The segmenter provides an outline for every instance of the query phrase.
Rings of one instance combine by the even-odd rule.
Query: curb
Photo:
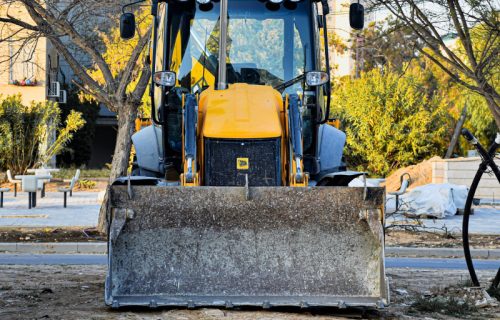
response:
[[[24,243],[0,243],[0,253],[21,254],[27,253],[34,254],[107,254],[107,242],[84,242],[62,243]],[[386,257],[405,257],[428,258],[460,258],[464,257],[462,248],[422,248],[400,247],[385,247],[385,253]],[[489,259],[496,260],[500,259],[500,249],[471,249],[472,255],[474,259]]]
[[[413,257],[442,258],[464,258],[464,253],[462,248],[422,248],[400,247],[385,247],[385,255],[388,257]],[[494,259],[492,260],[500,259],[500,249],[471,249],[471,254],[474,259]]]
[[[107,242],[74,242],[72,243],[0,243],[0,253],[19,253],[42,254],[107,254]]]

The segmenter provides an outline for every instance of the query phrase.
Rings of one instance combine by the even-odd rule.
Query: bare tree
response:
[[[146,47],[151,35],[151,28],[141,34],[139,29],[139,40],[120,73],[113,74],[112,68],[102,55],[104,49],[97,39],[99,31],[109,32],[110,24],[101,22],[109,22],[111,17],[116,23],[121,1],[106,2],[94,0],[5,0],[0,2],[0,6],[4,8],[3,13],[0,17],[0,23],[18,28],[15,33],[22,32],[23,36],[17,38],[11,34],[7,37],[0,38],[0,42],[19,40],[21,47],[41,37],[47,38],[69,65],[77,79],[74,83],[82,90],[104,104],[112,111],[117,113],[118,125],[117,141],[114,152],[110,180],[126,174],[131,147],[131,136],[133,132],[137,111],[150,79],[150,66],[145,62],[139,61],[142,53]],[[16,11],[8,8],[25,9],[32,21],[16,16]],[[90,75],[95,68],[101,72],[103,81],[98,81]],[[89,67],[81,59],[83,53],[92,63]],[[134,82],[134,87],[130,88],[134,76],[138,77]]]
[[[427,57],[437,65],[455,81],[467,88],[482,95],[486,100],[499,129],[500,127],[500,96],[498,89],[500,66],[500,8],[498,0],[368,0],[373,9],[384,8],[410,28],[419,39],[422,45],[417,48],[421,54]],[[443,36],[450,33],[457,34],[459,44],[455,46],[443,40]]]

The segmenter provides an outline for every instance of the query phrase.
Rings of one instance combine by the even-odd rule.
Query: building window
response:
[[[9,43],[9,83],[19,85],[36,85],[36,64],[33,62],[35,53],[36,43],[32,44],[26,44],[22,47],[15,46],[13,43]]]

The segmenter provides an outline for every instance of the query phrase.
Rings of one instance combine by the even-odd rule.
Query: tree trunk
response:
[[[493,97],[489,96],[491,95],[486,94],[485,97],[487,101],[488,106],[493,115],[494,118],[499,132],[500,132],[500,107]]]
[[[126,176],[128,168],[132,143],[131,138],[135,128],[135,121],[137,117],[137,107],[131,104],[127,104],[119,107],[118,124],[118,130],[116,143],[113,158],[109,183],[112,183],[117,178],[121,176]]]
[[[126,103],[115,107],[118,111],[118,130],[115,148],[112,163],[109,185],[117,178],[123,176],[127,176],[131,149],[132,144],[131,137],[134,132],[135,121],[137,117],[138,106],[132,103]],[[98,229],[100,233],[107,233],[109,216],[107,216],[108,212],[108,201],[109,199],[108,194],[109,188],[107,189],[99,214]]]
[[[482,87],[480,81],[477,81],[480,86],[482,90],[482,94],[485,98],[487,102],[487,104],[494,118],[499,132],[500,132],[500,108],[499,101],[500,99],[498,94],[494,88],[488,84],[489,83],[483,82],[485,83]]]

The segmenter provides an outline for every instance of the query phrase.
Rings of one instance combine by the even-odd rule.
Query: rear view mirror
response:
[[[175,72],[167,71],[162,71],[154,73],[153,78],[154,83],[159,86],[170,87],[174,87],[176,84],[176,74]]]
[[[362,30],[364,26],[364,6],[358,3],[354,3],[350,5],[350,10],[349,14],[350,20],[350,27],[356,30]]]
[[[123,13],[120,19],[120,34],[121,38],[127,40],[133,38],[135,35],[136,26],[134,14],[130,13]]]

